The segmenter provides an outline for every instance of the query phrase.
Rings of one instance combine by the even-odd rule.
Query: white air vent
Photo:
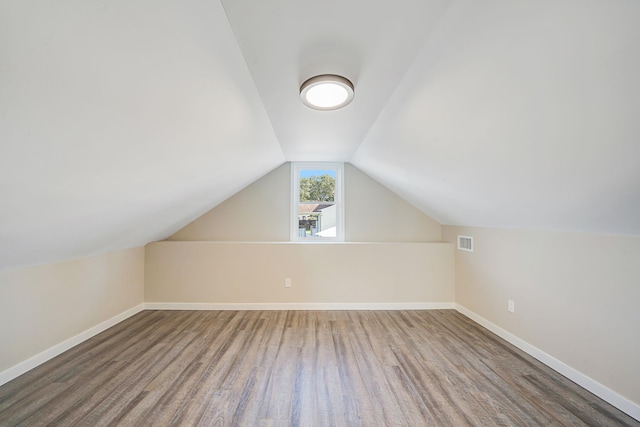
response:
[[[458,235],[457,237],[458,239],[458,243],[457,248],[460,250],[466,251],[473,252],[473,237],[469,236],[462,236]]]

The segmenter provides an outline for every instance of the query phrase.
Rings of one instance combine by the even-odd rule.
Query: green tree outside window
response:
[[[335,186],[335,179],[328,174],[324,174],[319,176],[313,176],[304,178],[300,178],[300,202],[308,202],[312,201],[317,202],[334,202]]]

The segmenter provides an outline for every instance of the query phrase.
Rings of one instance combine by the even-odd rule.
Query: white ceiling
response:
[[[0,0],[0,270],[142,245],[167,236],[286,160],[350,161],[444,224],[550,229],[640,235],[640,25],[640,2],[631,0],[501,1],[453,0],[349,1],[269,0],[216,0],[50,1]],[[319,73],[342,73],[356,84],[356,99],[345,110],[318,113],[300,104],[297,89],[305,79]]]
[[[444,224],[578,231],[640,235],[640,1],[557,1],[454,1],[449,7],[351,162]]]
[[[392,1],[350,0],[326,0],[320,3],[309,0],[222,0],[226,13],[287,160],[298,161],[349,161],[444,12],[451,0],[398,0]],[[317,112],[303,105],[299,97],[299,86],[310,77],[326,73],[344,75],[356,85],[356,97],[348,107],[339,111]]]
[[[0,195],[0,268],[28,265],[141,245],[169,235],[235,192],[285,161],[220,3],[215,1],[169,1],[147,0],[125,1],[0,1]]]

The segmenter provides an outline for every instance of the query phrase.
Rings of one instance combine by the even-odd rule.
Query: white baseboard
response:
[[[423,310],[446,309],[455,309],[455,303],[342,303],[169,303],[149,302],[145,304],[145,309],[152,310]]]
[[[507,331],[461,305],[455,303],[455,309],[459,312],[520,349],[541,362],[569,379],[627,414],[637,420],[640,420],[640,405],[629,400],[589,377]]]
[[[140,304],[101,323],[50,348],[0,373],[0,385],[2,385],[66,351],[88,339],[119,323],[128,318],[144,310],[144,304]]]

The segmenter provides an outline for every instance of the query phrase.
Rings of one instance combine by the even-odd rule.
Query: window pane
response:
[[[336,237],[336,216],[335,195],[336,171],[332,169],[321,170],[317,169],[300,169],[298,178],[299,182],[298,229],[298,237],[302,238],[309,237]]]

